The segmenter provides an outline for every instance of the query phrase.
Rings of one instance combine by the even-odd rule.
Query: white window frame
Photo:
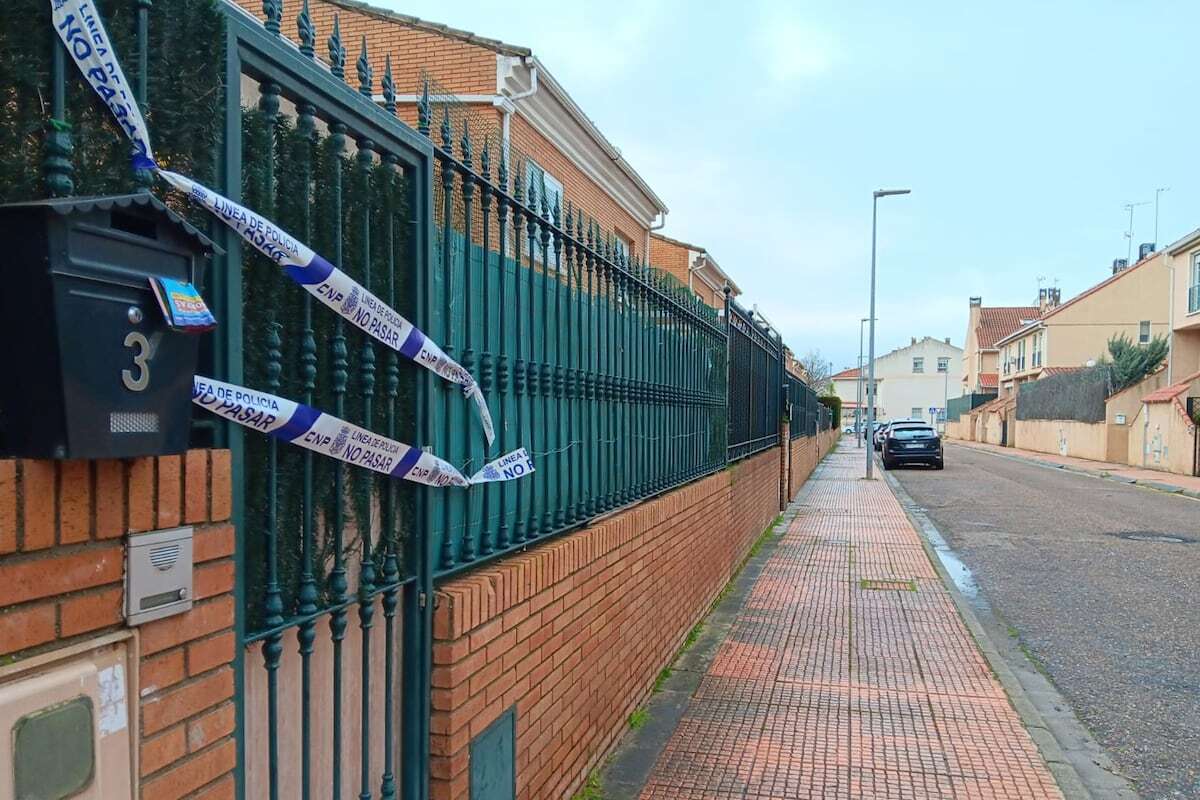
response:
[[[950,365],[950,357],[937,357],[937,373],[948,373]]]
[[[1139,323],[1138,344],[1148,344],[1151,340],[1151,320],[1141,320]]]
[[[551,173],[531,158],[526,157],[525,179],[527,183],[523,188],[527,205],[530,197],[530,190],[533,186],[537,186],[537,206],[536,210],[540,217],[543,194],[542,189],[542,181],[544,180],[547,195],[557,199],[561,213],[566,214],[564,188],[562,183]],[[542,264],[542,251],[540,245],[534,249],[533,260],[538,264]],[[553,220],[554,199],[549,204],[551,211],[551,220]],[[553,253],[553,245],[550,252]]]
[[[1188,314],[1200,312],[1200,250],[1192,254],[1191,284],[1189,289]]]
[[[912,357],[912,374],[924,374],[924,357]]]

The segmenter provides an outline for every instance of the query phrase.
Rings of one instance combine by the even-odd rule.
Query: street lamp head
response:
[[[873,194],[875,198],[877,198],[895,195],[903,195],[908,194],[912,191],[909,189],[890,189],[886,190],[876,190]]]

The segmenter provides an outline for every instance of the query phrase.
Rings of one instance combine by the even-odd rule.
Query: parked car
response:
[[[941,437],[933,427],[927,424],[895,424],[887,430],[882,445],[881,456],[884,469],[891,469],[901,464],[919,463],[929,465],[938,470],[944,469],[944,455]]]
[[[852,434],[856,431],[853,425],[848,425],[843,427],[842,433],[847,434]]]
[[[882,424],[878,423],[879,427],[877,428],[873,438],[874,451],[881,452],[883,444],[889,432],[895,428],[905,426],[923,426],[928,427],[928,423],[918,419],[903,418],[905,419],[890,420]]]

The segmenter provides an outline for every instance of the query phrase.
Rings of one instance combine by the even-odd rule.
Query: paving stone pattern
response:
[[[834,451],[817,470],[794,506],[795,514],[657,762],[641,800],[751,800],[821,798],[1058,798],[1062,796],[1035,746],[971,638],[907,518],[884,480],[861,481],[862,465],[855,450]],[[863,582],[878,581],[907,588],[866,589]]]

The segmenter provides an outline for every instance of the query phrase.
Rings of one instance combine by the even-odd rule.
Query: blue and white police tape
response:
[[[314,251],[270,221],[186,177],[158,167],[154,160],[145,123],[103,24],[90,0],[50,0],[55,27],[83,75],[106,103],[135,147],[134,166],[154,170],[168,183],[204,207],[281,268],[293,280],[328,307],[373,338],[442,377],[463,387],[464,394],[474,402],[489,447],[495,442],[494,425],[483,394],[473,376],[408,320]]]
[[[236,232],[246,241],[283,269],[288,276],[330,309],[375,339],[445,379],[462,386],[466,395],[474,401],[489,446],[495,442],[493,421],[479,386],[469,372],[450,357],[418,328],[380,299],[303,243],[267,219],[190,179],[173,172],[159,169],[158,174],[171,185],[208,210]]]
[[[148,131],[130,83],[126,79],[115,51],[92,0],[51,0],[52,20],[57,33],[88,82],[108,107],[134,146],[134,166],[140,169],[154,169],[155,165],[150,145]]]
[[[416,447],[382,436],[311,407],[270,394],[196,375],[193,384],[193,403],[219,416],[249,428],[335,459],[397,478],[437,487],[454,486],[466,488],[473,485],[517,479],[534,472],[534,465],[523,447],[488,463],[469,478],[449,463]]]

